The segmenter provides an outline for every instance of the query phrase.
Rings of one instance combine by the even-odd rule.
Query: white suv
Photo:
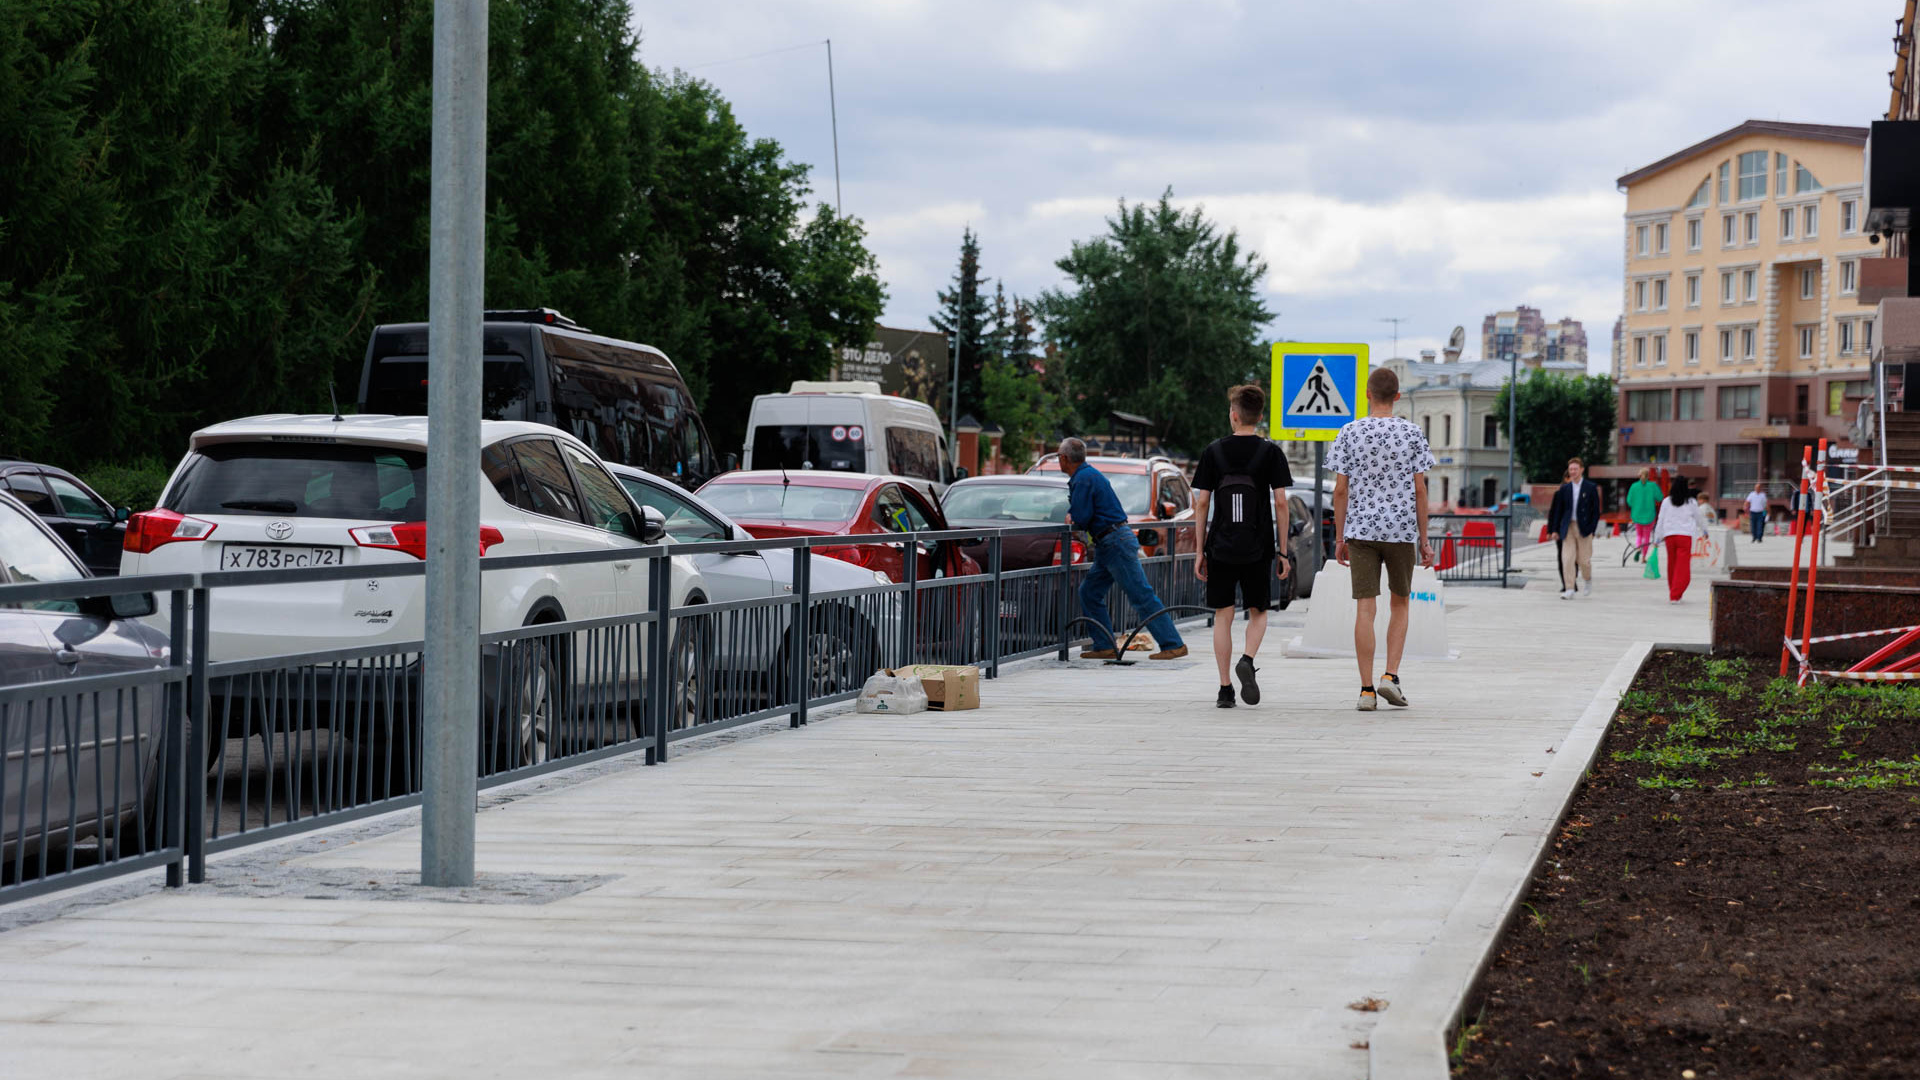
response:
[[[425,559],[426,418],[266,414],[196,431],[154,510],[133,516],[125,536],[121,574],[404,564]],[[664,534],[659,512],[638,508],[590,449],[564,431],[528,422],[481,422],[481,558],[635,548]],[[533,764],[571,749],[579,710],[610,702],[609,687],[637,692],[642,636],[610,628],[518,640],[483,651],[483,743],[495,746],[494,767]],[[424,637],[425,578],[368,576],[348,580],[214,589],[211,601],[209,659],[220,662],[405,644]],[[482,634],[543,624],[645,613],[650,608],[650,567],[644,559],[615,560],[482,572]],[[389,703],[378,730],[348,735],[365,750],[382,755],[412,740],[411,717]],[[227,716],[225,737],[247,737],[263,725],[288,722],[277,707],[225,709],[216,700],[214,716]],[[672,558],[672,605],[705,604],[705,586],[691,559]],[[366,692],[350,677],[335,685],[322,667],[301,693],[361,707]],[[265,691],[238,678],[211,688],[216,699]],[[208,739],[209,765],[216,762],[225,738]]]
[[[324,415],[264,415],[215,425],[196,432],[154,510],[132,516],[120,564],[122,575],[406,563],[425,559],[426,418],[358,415],[341,421]],[[564,431],[527,422],[482,421],[481,552],[484,557],[641,547],[646,518],[591,450]],[[416,641],[424,636],[424,578],[369,578],[338,582],[219,589],[214,593],[209,657],[217,661]],[[649,577],[641,559],[482,573],[482,633],[529,625],[645,612],[649,605]],[[700,577],[689,559],[674,559],[673,602],[678,606],[706,601]]]

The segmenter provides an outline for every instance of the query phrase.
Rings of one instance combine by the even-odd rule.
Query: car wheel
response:
[[[558,676],[552,643],[540,638],[525,638],[502,648],[498,661],[502,670],[495,680],[498,684],[488,718],[493,728],[496,752],[491,771],[498,772],[547,762],[552,757],[559,707],[557,685]]]
[[[810,699],[831,695],[850,688],[860,674],[861,665],[856,647],[844,629],[817,625],[809,632],[808,653],[807,691]]]
[[[675,635],[672,651],[672,682],[669,697],[671,711],[670,730],[684,730],[712,720],[710,699],[713,650],[713,632],[707,617],[693,616],[684,620]]]

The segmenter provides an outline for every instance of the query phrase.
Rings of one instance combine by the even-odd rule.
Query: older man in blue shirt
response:
[[[1082,650],[1082,659],[1117,659],[1107,599],[1110,586],[1117,580],[1136,612],[1142,614],[1160,611],[1162,604],[1139,565],[1139,542],[1109,481],[1095,468],[1087,464],[1085,443],[1077,438],[1067,438],[1059,448],[1059,463],[1069,478],[1069,518],[1076,527],[1086,531],[1093,544],[1093,566],[1079,587],[1082,612],[1096,623],[1092,635],[1094,647]],[[1146,626],[1162,650],[1151,655],[1149,659],[1161,660],[1185,657],[1188,651],[1170,616],[1163,613],[1151,620]]]

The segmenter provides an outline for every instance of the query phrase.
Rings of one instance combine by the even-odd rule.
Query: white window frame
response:
[[[1817,239],[1819,226],[1819,208],[1818,203],[1804,205],[1801,209],[1802,215],[1802,225],[1801,234],[1803,239]]]
[[[1697,252],[1701,250],[1703,234],[1703,223],[1702,218],[1695,216],[1687,219],[1687,251],[1692,252]]]
[[[1757,282],[1758,270],[1751,269],[1741,270],[1741,293],[1743,303],[1756,303],[1758,298]]]
[[[1654,311],[1666,311],[1669,305],[1668,288],[1669,279],[1664,276],[1653,280],[1653,301]]]
[[[1841,230],[1842,235],[1853,235],[1859,231],[1858,199],[1844,199],[1840,200]]]
[[[1736,272],[1731,270],[1721,271],[1721,306],[1731,306],[1736,304],[1738,295],[1736,284]]]
[[[1699,332],[1695,330],[1688,330],[1683,332],[1683,357],[1686,364],[1695,365],[1699,364]]]
[[[1757,211],[1747,211],[1743,216],[1743,245],[1751,246],[1759,243],[1759,232],[1758,219],[1759,215]]]
[[[1791,207],[1781,207],[1780,212],[1780,233],[1779,240],[1784,241],[1791,241],[1795,239],[1796,231],[1796,216],[1795,209]]]
[[[1837,321],[1838,333],[1838,354],[1843,357],[1853,355],[1855,348],[1854,319],[1841,319]]]
[[[1738,246],[1738,234],[1737,213],[1724,213],[1722,217],[1723,223],[1723,249],[1730,249]]]
[[[1657,254],[1664,255],[1669,252],[1670,234],[1670,226],[1663,221],[1654,225],[1654,247]]]
[[[1840,268],[1839,295],[1847,296],[1856,295],[1858,286],[1858,261],[1854,259],[1840,259],[1839,264]]]
[[[1816,297],[1818,269],[1810,267],[1803,267],[1800,272],[1801,283],[1800,294],[1800,299],[1812,299]]]
[[[1863,354],[1871,356],[1873,349],[1873,339],[1875,318],[1870,317],[1864,317],[1859,320],[1861,329],[1859,340],[1859,347]]]
[[[1685,274],[1686,308],[1697,308],[1701,306],[1701,274],[1697,272]]]
[[[1756,357],[1757,330],[1753,327],[1743,327],[1740,334],[1741,352],[1741,358],[1743,362],[1753,361]]]
[[[1767,196],[1768,182],[1768,152],[1764,150],[1744,152],[1735,158],[1735,193],[1739,202],[1747,202],[1763,199]],[[1746,161],[1741,159],[1757,156],[1760,164],[1759,170],[1752,172],[1746,171]],[[1750,185],[1748,182],[1750,178],[1755,182]]]
[[[1799,358],[1805,360],[1813,360],[1816,341],[1816,326],[1809,324],[1803,324],[1796,327],[1798,336]]]
[[[1636,312],[1644,312],[1648,310],[1648,295],[1647,280],[1639,279],[1634,282],[1634,303]]]
[[[1634,353],[1634,363],[1636,367],[1646,367],[1646,335],[1638,334],[1633,337]]]
[[[1657,333],[1652,336],[1654,340],[1654,366],[1663,366],[1667,365],[1667,335],[1663,333]]]
[[[1649,241],[1649,225],[1642,224],[1635,227],[1635,244],[1637,257],[1645,258],[1650,254]]]
[[[1719,328],[1720,362],[1724,364],[1733,362],[1735,358],[1734,347],[1734,331],[1730,328]]]

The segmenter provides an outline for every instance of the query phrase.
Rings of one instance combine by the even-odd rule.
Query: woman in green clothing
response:
[[[1642,468],[1638,479],[1630,488],[1626,497],[1631,519],[1635,529],[1635,542],[1643,559],[1651,544],[1654,525],[1658,516],[1660,500],[1665,496],[1659,485],[1651,479],[1651,469]]]

